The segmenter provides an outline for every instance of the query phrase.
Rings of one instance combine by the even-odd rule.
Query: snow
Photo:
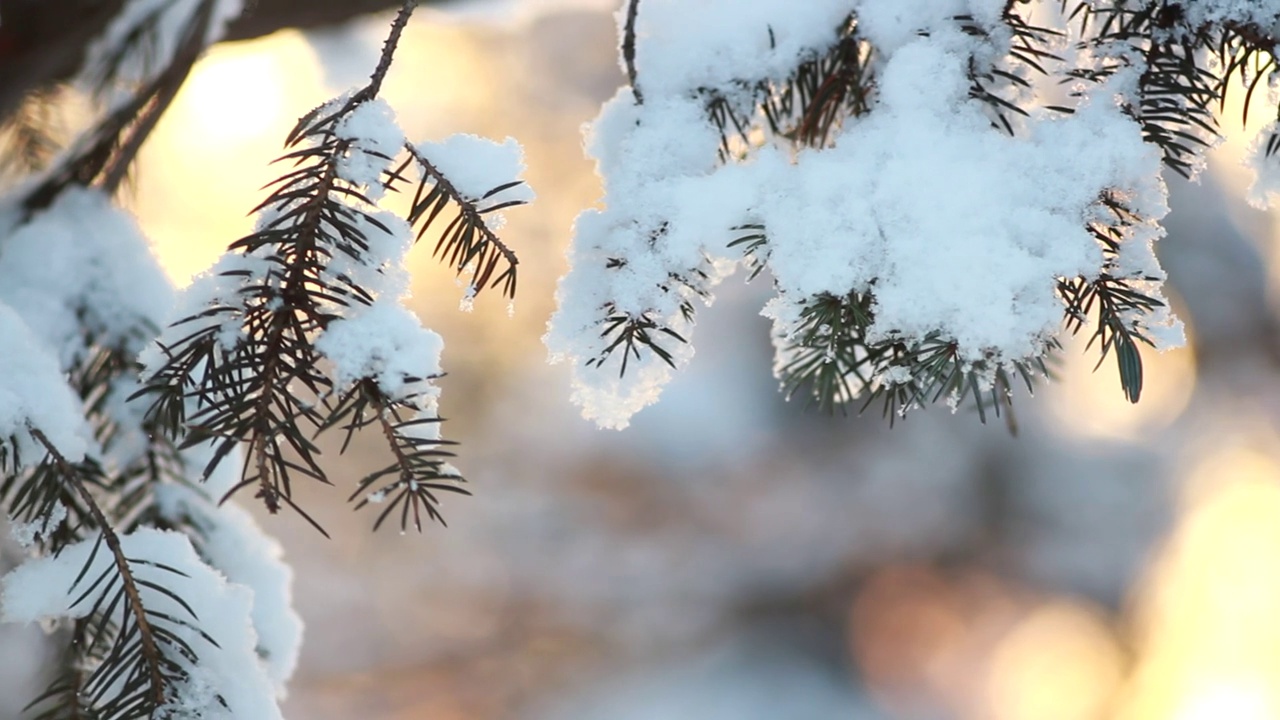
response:
[[[200,629],[176,623],[166,623],[164,627],[190,646],[200,659],[194,664],[174,651],[166,655],[191,675],[191,682],[179,688],[170,708],[174,718],[232,718],[249,717],[267,719],[281,717],[273,685],[265,673],[252,670],[258,667],[256,634],[251,621],[253,593],[249,588],[228,582],[199,559],[185,534],[142,528],[120,539],[123,553],[128,557],[135,576],[169,589],[189,605]],[[74,581],[93,555],[84,578],[96,578],[115,561],[104,544],[93,554],[97,539],[90,539],[65,548],[59,555],[30,560],[0,580],[0,618],[7,622],[27,623],[64,618],[82,618],[88,615],[97,596],[91,595],[78,603],[74,602],[85,589]],[[140,583],[138,587],[145,608],[177,618],[191,618],[185,609],[166,594]],[[158,565],[179,569],[183,575],[161,570]],[[217,641],[215,646],[202,637],[201,630]]]
[[[378,301],[354,316],[333,321],[316,341],[316,348],[334,364],[337,384],[343,388],[366,377],[376,379],[382,391],[392,398],[402,398],[415,391],[422,392],[424,383],[411,380],[428,378],[441,373],[440,360],[443,342],[439,335],[423,328],[415,315],[396,301]]]
[[[230,482],[206,482],[197,487],[170,485],[156,489],[164,517],[173,519],[188,518],[199,531],[198,549],[202,558],[232,583],[252,590],[251,620],[257,641],[256,651],[279,699],[286,698],[286,684],[296,668],[301,648],[303,622],[293,608],[292,588],[294,572],[283,560],[283,550],[277,542],[265,534],[250,514],[233,502],[218,503],[225,491],[222,486],[239,481],[239,457],[227,459],[215,473],[225,475]],[[204,467],[193,462],[193,467]]]
[[[1187,26],[1194,27],[1209,23],[1234,22],[1244,24],[1253,23],[1264,29],[1274,30],[1280,22],[1280,1],[1274,0],[1192,0],[1182,3]]]
[[[364,189],[366,197],[375,202],[381,198],[385,190],[381,183],[382,175],[405,144],[405,136],[395,120],[395,112],[387,102],[379,97],[359,104],[338,122],[335,131],[336,136],[350,142],[350,150],[339,164],[338,173],[340,177]]]
[[[982,27],[989,30],[999,27],[1001,14],[1006,4],[1005,0],[861,0],[857,7],[858,29],[882,54],[891,55],[904,46],[915,42],[921,35],[955,27],[953,19],[959,16],[970,16]]]
[[[763,224],[777,297],[767,308],[780,354],[796,332],[800,308],[815,296],[870,292],[875,299],[868,341],[923,338],[933,333],[956,344],[962,362],[999,364],[1039,356],[1060,329],[1063,306],[1055,291],[1058,277],[1097,277],[1106,260],[1085,225],[1099,218],[1097,200],[1105,191],[1122,198],[1139,218],[1110,272],[1120,277],[1163,276],[1150,249],[1167,209],[1158,149],[1143,142],[1141,130],[1112,100],[1119,86],[1105,85],[1085,94],[1073,116],[1035,110],[1013,137],[992,128],[989,106],[970,97],[970,60],[1007,53],[1007,34],[996,32],[1004,2],[992,0],[867,0],[857,5],[860,30],[878,44],[877,100],[872,112],[839,130],[831,147],[797,150],[781,143],[765,143],[743,162],[720,165],[719,136],[695,91],[711,83],[777,75],[781,59],[770,53],[731,54],[733,75],[709,76],[700,60],[706,48],[742,44],[750,21],[713,34],[697,18],[710,1],[683,15],[662,2],[645,3],[637,49],[642,105],[627,88],[606,104],[587,132],[587,150],[596,160],[605,190],[604,209],[585,210],[575,224],[569,271],[557,290],[558,309],[545,338],[553,361],[573,364],[575,403],[604,427],[624,427],[632,413],[655,400],[673,372],[656,354],[630,360],[623,378],[615,357],[601,369],[585,367],[613,341],[600,324],[607,314],[647,317],[689,339],[692,327],[680,317],[681,304],[700,299],[727,273],[736,256],[726,247],[736,225]],[[773,22],[794,14],[806,25],[839,17],[834,4],[762,2],[734,8],[789,39]],[[983,37],[967,33],[954,21],[963,14],[992,31]],[[675,367],[686,365],[693,349],[670,339]],[[1170,343],[1180,332],[1172,318],[1157,317],[1151,323],[1168,325]],[[895,367],[873,382],[894,383]],[[674,277],[699,278],[690,288]],[[802,44],[819,42],[815,34],[801,36]],[[662,63],[646,66],[640,60],[657,56]]]
[[[850,0],[807,0],[803,2],[742,2],[738,0],[642,0],[636,23],[637,44],[635,61],[642,94],[669,96],[703,87],[722,87],[735,82],[784,77],[813,50],[825,47],[836,41],[835,29],[850,15]],[[619,28],[625,24],[626,2],[618,12]]]
[[[508,137],[501,143],[466,133],[457,133],[440,142],[422,142],[415,146],[418,152],[429,160],[467,201],[484,205],[482,201],[490,191],[519,179],[525,169],[522,147],[515,139]],[[531,202],[535,196],[531,188],[522,183],[492,197],[491,203],[514,201]]]
[[[80,401],[65,380],[53,351],[35,334],[18,314],[6,304],[0,303],[0,336],[5,340],[0,345],[0,437],[16,438],[21,458],[43,458],[45,449],[29,435],[28,428],[39,430],[64,457],[74,462],[81,459],[93,448],[92,434],[81,411]]]
[[[158,328],[163,319],[162,311],[171,305],[174,293],[134,219],[99,191],[73,187],[62,194],[47,208],[6,238],[4,252],[0,256],[0,275],[7,279],[0,287],[0,299],[18,312],[49,346],[59,348],[62,367],[67,369],[85,350],[85,334],[105,346],[139,350],[148,338],[138,336],[142,327]]]
[[[33,548],[37,542],[49,537],[49,533],[57,528],[67,517],[67,507],[59,502],[53,504],[51,512],[29,522],[13,522],[10,527],[10,535],[19,545],[25,548]]]

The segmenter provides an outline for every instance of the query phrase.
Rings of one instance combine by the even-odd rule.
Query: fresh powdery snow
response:
[[[381,390],[390,397],[404,398],[410,379],[424,379],[441,374],[440,355],[444,342],[437,333],[423,328],[416,315],[394,299],[375,303],[350,317],[333,321],[316,342],[317,349],[334,363],[338,384],[344,386],[366,377],[376,379]]]
[[[186,518],[199,530],[198,549],[202,558],[224,575],[228,582],[252,589],[251,619],[257,642],[256,649],[262,668],[274,685],[277,698],[286,698],[286,684],[296,668],[301,648],[303,622],[292,606],[292,570],[284,561],[281,546],[265,533],[249,513],[232,502],[219,502],[240,479],[241,457],[237,451],[218,465],[206,481],[197,486],[167,485],[156,489],[157,500],[162,516],[175,521]],[[188,462],[191,467],[204,467],[208,460],[206,445],[188,451]]]
[[[1186,24],[1192,28],[1207,23],[1233,22],[1243,24],[1255,24],[1266,30],[1274,30],[1280,27],[1280,0],[1185,0],[1181,3],[1186,19]]]
[[[149,611],[177,619],[198,619],[198,623],[166,622],[163,628],[195,651],[199,661],[193,662],[178,652],[167,653],[167,659],[177,664],[191,677],[178,688],[165,716],[176,718],[251,718],[265,720],[282,717],[276,701],[276,691],[266,674],[246,670],[259,667],[258,642],[251,618],[255,594],[245,586],[231,583],[200,561],[185,534],[144,528],[120,538],[122,552],[128,557],[135,576],[145,581],[137,586],[143,604]],[[96,603],[97,594],[82,595],[116,558],[94,538],[64,549],[59,555],[30,560],[0,579],[0,620],[25,623],[87,616]],[[115,622],[122,622],[128,604],[115,605]],[[182,598],[187,608],[177,603],[169,592]],[[163,568],[181,568],[182,576]],[[205,635],[216,639],[216,644],[208,642]]]
[[[92,446],[92,434],[81,412],[81,403],[65,380],[52,349],[47,347],[12,308],[0,302],[0,360],[0,437],[16,438],[21,456],[43,457],[45,449],[30,436],[28,429],[39,430],[67,459],[78,460],[83,458]]]
[[[118,349],[127,357],[139,352],[163,323],[166,309],[173,305],[173,290],[134,219],[100,191],[73,187],[60,194],[52,205],[6,236],[0,256],[0,302],[15,311],[44,349],[57,355],[55,367],[64,373],[86,360],[92,345]],[[128,373],[117,378],[108,394],[101,398],[102,409],[117,423],[109,460],[117,466],[127,465],[144,452],[149,441],[141,427],[144,404],[126,402],[137,388],[137,381]],[[11,341],[5,347],[23,353],[22,344]],[[12,376],[6,373],[0,384],[5,384]]]
[[[500,194],[489,196],[491,191],[511,184],[525,172],[525,165],[522,148],[515,139],[508,137],[501,143],[467,133],[458,133],[438,142],[419,142],[415,147],[457,190],[463,198],[473,202],[482,201],[489,197],[504,203],[509,201],[530,202],[535,198],[532,189],[525,183],[509,187]],[[482,210],[486,203],[478,202]]]
[[[578,218],[569,255],[571,268],[557,290],[558,309],[545,338],[553,360],[572,364],[575,402],[601,426],[623,428],[633,413],[656,400],[673,371],[653,352],[629,358],[625,374],[619,374],[620,349],[602,366],[586,366],[601,357],[614,338],[601,330],[605,316],[646,317],[688,339],[692,330],[680,309],[701,295],[672,281],[673,277],[702,277],[704,292],[724,276],[741,253],[726,247],[736,226],[763,225],[767,238],[766,260],[778,293],[764,313],[774,319],[779,351],[795,334],[802,304],[819,294],[873,293],[876,303],[869,341],[942,333],[969,362],[1008,362],[1038,356],[1061,327],[1063,307],[1055,292],[1057,277],[1096,277],[1103,264],[1102,249],[1086,228],[1104,191],[1123,199],[1142,221],[1130,229],[1115,274],[1163,276],[1150,249],[1166,211],[1158,148],[1143,142],[1141,128],[1118,109],[1122,78],[1082,96],[1072,116],[1034,110],[1012,137],[992,127],[989,106],[970,98],[969,62],[1007,55],[1009,36],[1000,18],[1004,0],[844,0],[678,3],[642,2],[636,32],[637,97],[627,88],[607,104],[587,132],[587,146],[605,186],[604,208],[587,210]],[[877,96],[870,114],[844,124],[829,148],[796,150],[782,142],[758,146],[744,162],[721,163],[719,131],[708,121],[704,92],[710,87],[726,96],[754,81],[779,78],[802,57],[823,50],[835,40],[833,29],[853,11],[860,31],[874,46]],[[1162,341],[1180,343],[1180,326],[1169,316],[1156,316],[1149,330]],[[692,346],[663,337],[677,368],[692,357]],[[702,12],[734,15],[734,23],[697,21]],[[986,32],[965,32],[954,19],[962,14]]]
[[[361,103],[339,121],[335,130],[337,136],[350,142],[350,149],[338,168],[339,176],[352,183],[366,188],[366,197],[375,202],[383,196],[382,175],[391,161],[402,149],[405,142],[404,134],[396,123],[394,111],[386,101],[379,97]]]

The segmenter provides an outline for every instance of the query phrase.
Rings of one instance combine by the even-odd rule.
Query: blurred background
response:
[[[468,132],[523,142],[537,202],[511,212],[504,237],[520,253],[522,278],[516,305],[481,296],[472,312],[460,312],[461,288],[424,245],[412,254],[415,310],[446,338],[443,414],[475,496],[446,500],[447,528],[432,526],[421,536],[370,532],[374,515],[349,511],[346,488],[305,488],[300,500],[335,537],[327,541],[297,517],[259,515],[295,567],[295,602],[307,625],[303,658],[284,711],[298,719],[549,720],[1262,720],[1280,717],[1280,338],[1274,299],[1280,268],[1273,218],[1243,204],[1248,177],[1238,164],[1249,138],[1230,107],[1224,117],[1230,136],[1196,186],[1170,178],[1172,213],[1159,249],[1190,337],[1189,348],[1146,356],[1147,384],[1140,405],[1126,404],[1110,359],[1096,371],[1081,342],[1068,343],[1058,382],[1016,404],[1018,433],[941,406],[890,426],[878,416],[829,417],[783,401],[771,376],[768,322],[759,316],[769,280],[732,277],[700,319],[693,366],[624,432],[596,430],[569,402],[567,368],[547,366],[541,341],[575,214],[600,197],[599,181],[582,153],[579,128],[620,85],[611,2],[516,2],[423,8],[410,25],[384,92],[414,141]],[[142,155],[131,204],[176,284],[184,285],[252,226],[249,210],[278,171],[269,164],[298,115],[368,76],[389,18],[374,17],[339,29],[218,46],[202,61]],[[372,443],[332,462],[352,485],[375,461]],[[4,697],[0,717],[14,717],[21,698]],[[9,627],[0,643],[20,641]]]

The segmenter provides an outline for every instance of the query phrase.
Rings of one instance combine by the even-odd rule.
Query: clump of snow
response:
[[[1226,22],[1241,24],[1254,24],[1265,30],[1275,30],[1280,22],[1280,0],[1192,0],[1181,3],[1186,25],[1193,28],[1206,24],[1218,24]]]
[[[824,48],[837,40],[836,29],[851,14],[850,0],[807,0],[803,2],[742,2],[738,0],[643,0],[636,24],[637,41],[635,62],[642,93],[668,97],[701,87],[722,87],[737,81],[751,81],[783,77],[817,48]],[[619,28],[625,25],[626,6],[618,11]]]
[[[530,202],[535,196],[531,188],[523,183],[509,188],[496,195],[486,198],[491,191],[518,180],[525,170],[523,150],[517,141],[509,137],[501,143],[469,134],[459,133],[438,142],[425,142],[416,144],[416,150],[444,175],[465,200],[476,203],[487,200],[489,205],[512,201]]]
[[[65,373],[84,362],[95,348],[112,349],[129,358],[143,349],[164,323],[166,311],[173,305],[173,290],[134,219],[98,190],[72,187],[59,194],[52,204],[5,237],[0,255],[0,300],[14,310],[47,348],[57,352],[57,368]],[[143,451],[148,439],[138,430],[145,407],[125,402],[137,387],[137,382],[126,373],[115,380],[109,392],[101,400],[102,408],[120,428],[111,442],[112,460],[127,465]]]
[[[1007,55],[1010,38],[1000,21],[1004,0],[865,0],[857,5],[857,30],[873,41],[878,65],[874,108],[837,131],[831,147],[797,150],[776,141],[755,149],[745,162],[720,164],[720,137],[696,91],[709,81],[698,63],[681,64],[709,47],[748,32],[736,23],[721,36],[702,25],[680,46],[681,31],[660,25],[689,20],[663,3],[645,4],[637,50],[642,104],[627,88],[606,104],[588,131],[587,146],[605,185],[604,209],[584,211],[575,224],[569,271],[557,290],[558,309],[544,338],[553,361],[573,364],[574,401],[602,427],[622,427],[636,410],[654,401],[673,372],[664,359],[642,348],[619,378],[621,345],[603,366],[594,367],[616,338],[608,329],[618,318],[650,321],[690,339],[691,324],[682,317],[689,304],[705,299],[740,254],[727,246],[742,225],[763,226],[767,245],[758,253],[773,275],[778,296],[767,308],[781,360],[800,325],[800,309],[818,295],[870,294],[874,299],[868,342],[936,336],[955,344],[962,362],[991,366],[1041,355],[1061,326],[1063,304],[1056,291],[1058,278],[1096,278],[1104,267],[1117,278],[1164,277],[1150,249],[1167,209],[1158,148],[1143,142],[1141,128],[1108,98],[1119,89],[1113,83],[1083,97],[1072,116],[1034,110],[1011,136],[992,127],[989,105],[971,97],[970,63]],[[1120,197],[1136,217],[1118,257],[1109,262],[1085,224],[1099,220],[1099,197]],[[754,3],[751,18],[826,11],[831,32],[840,22],[831,3],[815,3],[802,10],[782,1]],[[777,75],[780,58],[767,54],[730,63],[738,78]],[[692,356],[691,347],[654,331],[677,370]],[[1180,335],[1175,321],[1160,316],[1149,319],[1162,339],[1172,342]],[[901,368],[887,367],[872,384],[901,383]],[[975,34],[962,27],[959,16],[985,30]],[[667,64],[644,66],[639,60],[657,55]]]
[[[416,315],[396,301],[378,301],[358,314],[332,322],[315,343],[317,349],[334,364],[337,385],[344,387],[367,377],[376,379],[383,392],[394,398],[404,397],[407,391],[422,391],[422,383],[415,381],[441,374],[440,356],[444,343],[438,334],[422,327]]]
[[[139,350],[149,338],[139,328],[158,329],[173,300],[173,290],[132,216],[112,205],[110,198],[96,190],[74,187],[61,193],[51,206],[6,237],[0,259],[0,275],[7,279],[0,287],[0,299],[19,313],[50,347],[59,348],[62,367],[67,368],[84,353],[88,337],[105,346]]]
[[[193,649],[198,657],[196,663],[171,648],[165,656],[191,676],[191,682],[177,689],[168,710],[177,718],[281,718],[274,685],[259,664],[256,649],[258,642],[252,622],[253,590],[229,582],[199,559],[185,534],[143,528],[120,538],[122,551],[130,560],[131,573],[145,582],[137,584],[143,606],[153,613],[162,613],[174,618],[198,619],[198,624],[164,623],[164,629]],[[99,596],[93,592],[81,599],[85,586],[111,567],[115,557],[95,538],[65,548],[59,555],[30,560],[0,579],[0,618],[8,622],[28,623],[54,619],[87,617]],[[189,611],[164,592],[151,585],[168,590],[188,604]],[[115,605],[116,622],[122,622],[126,607]],[[200,631],[215,639],[216,645],[207,641]],[[180,570],[181,575],[164,569]]]
[[[336,123],[335,136],[350,142],[349,150],[339,163],[338,172],[340,177],[364,189],[366,197],[375,202],[386,192],[381,182],[382,175],[405,144],[404,134],[395,120],[395,112],[387,102],[379,97],[359,104]]]
[[[1247,200],[1253,207],[1263,210],[1275,207],[1280,200],[1280,122],[1273,121],[1259,130],[1245,157],[1245,165],[1254,172],[1254,178],[1247,192]]]
[[[858,32],[872,42],[878,51],[888,56],[922,36],[941,29],[951,30],[956,17],[970,17],[982,28],[989,30],[1001,27],[1001,15],[1007,4],[1006,0],[861,0],[857,5]]]
[[[265,534],[250,514],[231,501],[219,503],[227,483],[205,483],[198,486],[168,485],[157,488],[157,500],[164,516],[176,521],[185,519],[198,529],[197,550],[206,562],[225,576],[228,582],[252,589],[252,622],[257,640],[256,652],[280,699],[286,697],[286,684],[296,668],[302,640],[303,622],[293,608],[292,593],[293,571],[283,560],[283,550],[275,540]],[[238,480],[239,460],[234,457],[226,460],[221,467],[232,483]]]
[[[29,435],[28,427],[40,431],[63,456],[73,462],[81,459],[93,448],[92,433],[81,411],[81,402],[66,381],[54,352],[24,321],[10,306],[0,302],[0,355],[0,438],[16,438],[22,458],[35,459],[44,457],[46,449]]]

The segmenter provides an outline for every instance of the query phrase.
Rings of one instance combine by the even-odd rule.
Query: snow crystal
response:
[[[25,548],[31,548],[40,540],[49,536],[67,517],[67,507],[60,502],[54,502],[51,511],[32,522],[25,523],[19,522],[12,522],[10,528],[10,535],[19,545]]]
[[[1280,122],[1273,121],[1260,130],[1251,145],[1245,157],[1245,165],[1254,172],[1254,178],[1247,192],[1247,200],[1253,207],[1263,210],[1276,206],[1280,198]],[[1271,143],[1277,143],[1274,148]]]
[[[198,558],[184,534],[143,528],[120,538],[122,550],[131,561],[131,571],[138,577],[169,590],[185,601],[199,621],[191,626],[167,622],[164,627],[192,648],[200,659],[194,664],[177,652],[169,652],[168,659],[179,664],[193,679],[178,690],[171,709],[175,717],[231,718],[248,717],[268,719],[281,717],[272,682],[261,669],[255,651],[257,640],[251,620],[254,593],[247,587],[230,583]],[[93,556],[84,578],[96,578],[114,562],[113,555],[94,538],[65,548],[59,555],[30,560],[0,579],[0,617],[9,622],[32,622],[61,618],[87,617],[94,604],[92,596],[76,603],[86,581],[74,582]],[[142,601],[148,610],[177,618],[189,617],[188,612],[164,592],[139,584]],[[182,576],[162,569],[162,565],[180,570]],[[201,631],[213,638],[217,644],[208,643]]]

